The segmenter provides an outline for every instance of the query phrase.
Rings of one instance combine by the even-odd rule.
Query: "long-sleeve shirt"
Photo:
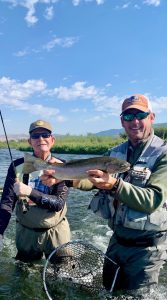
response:
[[[156,210],[167,197],[167,153],[160,155],[155,164],[150,177],[145,187],[144,188],[136,186],[125,181],[121,181],[116,194],[117,199],[121,202],[127,205],[131,208],[145,213],[150,214]],[[132,149],[129,144],[130,152],[129,150],[128,160],[132,165],[136,162],[142,151],[144,149],[145,143],[141,143],[137,147]]]
[[[158,158],[155,164],[150,177],[145,187],[140,187],[120,179],[119,185],[117,190],[114,196],[120,203],[126,204],[129,208],[148,214],[150,214],[157,210],[158,206],[165,205],[167,210],[167,152],[158,157]],[[128,155],[127,160],[131,165],[135,164],[135,163],[141,154],[145,146],[147,141],[144,141],[137,145],[139,146],[133,148],[129,141]],[[119,236],[130,238],[134,236],[143,236],[148,234],[148,231],[142,231],[123,227],[122,225],[117,225],[115,229]],[[93,185],[87,180],[83,180],[79,183],[77,188],[84,190],[88,190],[93,188]]]
[[[3,234],[10,220],[12,212],[14,209],[18,198],[14,192],[13,187],[16,179],[15,168],[24,162],[24,158],[21,158],[14,161],[14,165],[13,167],[13,162],[9,167],[4,186],[0,204],[0,234]],[[38,207],[42,208],[47,209],[51,212],[57,212],[61,210],[64,206],[68,195],[68,188],[65,182],[66,181],[59,182],[61,183],[56,184],[49,188],[44,189],[44,193],[36,189],[32,189],[32,191],[29,197],[28,198],[34,202]],[[47,195],[46,193],[47,190]]]

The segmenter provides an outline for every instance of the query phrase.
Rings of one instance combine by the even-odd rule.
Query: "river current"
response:
[[[36,263],[29,264],[17,262],[14,258],[16,253],[15,240],[15,214],[13,213],[10,222],[4,235],[4,246],[2,252],[0,252],[0,300],[47,300],[48,298],[43,288],[42,275],[46,260],[44,259]],[[87,192],[71,189],[70,190],[67,203],[68,209],[67,217],[70,224],[72,235],[72,240],[80,239],[81,240],[92,244],[99,249],[105,252],[112,232],[108,226],[106,221],[92,213],[88,208],[93,192]],[[166,285],[167,279],[167,265],[162,271],[158,288],[153,290],[148,294],[142,295],[142,299],[149,300],[153,299],[162,300],[167,300],[167,289]],[[3,187],[8,167],[10,163],[10,157],[7,149],[0,149],[0,187]],[[57,298],[57,300],[69,299],[72,300],[76,299],[81,300],[96,299],[100,299],[100,296],[98,297],[92,294],[87,295],[80,293],[78,297],[76,292],[75,294],[75,289],[71,288],[72,289]],[[55,156],[68,160],[71,159],[84,158],[91,157],[87,155],[62,155],[60,154]],[[12,153],[13,159],[23,156],[22,152],[12,149]],[[137,299],[133,296],[127,296],[121,295],[118,297],[110,297],[113,299]]]

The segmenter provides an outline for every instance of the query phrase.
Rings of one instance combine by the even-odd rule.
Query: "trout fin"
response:
[[[35,163],[36,159],[36,158],[28,153],[25,153],[24,156],[24,163],[22,173],[24,174],[28,174],[37,170],[34,163]]]

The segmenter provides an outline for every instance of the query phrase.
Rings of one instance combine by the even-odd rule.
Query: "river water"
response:
[[[43,288],[42,275],[46,260],[44,259],[36,263],[28,264],[17,262],[14,258],[16,253],[15,240],[15,215],[14,212],[4,236],[4,246],[2,252],[0,252],[0,300],[47,300],[48,298]],[[107,225],[107,221],[100,218],[87,209],[92,197],[92,192],[86,192],[70,189],[67,205],[68,205],[68,211],[67,216],[70,224],[72,235],[72,240],[80,239],[92,244],[99,249],[105,252],[112,232]],[[166,285],[167,281],[167,266],[162,271],[158,288],[153,290],[148,294],[144,294],[142,299],[149,300],[155,299],[160,300],[167,300],[167,289]],[[3,187],[4,182],[9,164],[10,164],[10,157],[7,149],[0,149],[0,169],[1,173],[0,178],[0,187]],[[78,297],[74,289],[66,291],[66,293],[63,292],[63,296],[58,296],[57,300],[69,299],[72,300],[76,299],[81,300],[102,299],[92,294],[85,294],[81,292]],[[86,158],[91,156],[85,155],[59,155],[55,155],[66,160],[80,158]],[[12,153],[13,159],[23,156],[22,152],[12,149]],[[118,297],[112,297],[112,299],[137,299],[132,296],[120,296]]]

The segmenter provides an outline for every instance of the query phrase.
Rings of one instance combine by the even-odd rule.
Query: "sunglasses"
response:
[[[147,118],[150,113],[151,112],[139,112],[135,114],[133,113],[129,113],[125,114],[127,113],[121,115],[124,121],[130,122],[131,121],[135,119],[136,118],[138,120],[142,120],[146,118]]]
[[[31,134],[30,137],[33,139],[39,139],[41,137],[46,139],[50,137],[51,135],[51,133],[33,133],[35,134]]]

